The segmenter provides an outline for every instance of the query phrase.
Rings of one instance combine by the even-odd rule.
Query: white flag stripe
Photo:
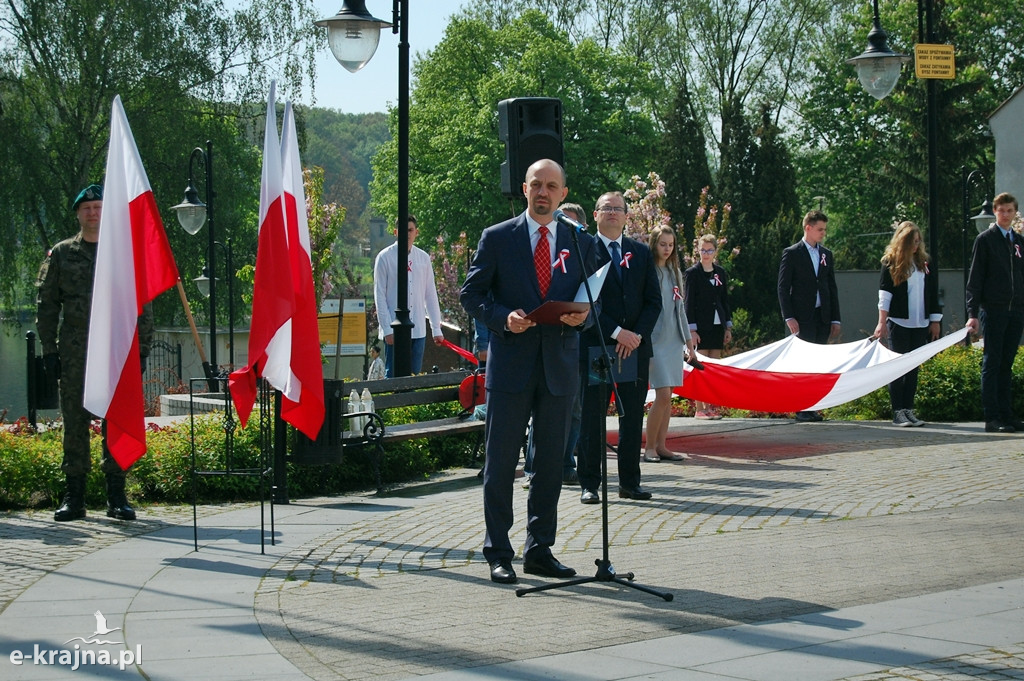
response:
[[[283,190],[296,198],[297,206],[298,231],[299,242],[307,257],[311,259],[311,248],[304,195],[303,175],[299,156],[296,130],[292,102],[288,101],[285,108],[282,130],[282,146]]]
[[[104,186],[96,271],[92,297],[85,384],[84,407],[96,415],[105,416],[121,375],[126,359],[134,341],[139,307],[137,299],[135,263],[129,203],[150,188],[120,100],[117,95],[112,106],[111,135],[108,152]]]
[[[263,370],[263,377],[285,396],[293,401],[297,401],[301,392],[301,386],[291,369],[290,365],[292,346],[292,322],[290,319],[277,330],[266,349],[267,358]]]
[[[261,230],[267,222],[268,211],[275,205],[275,201],[283,195],[283,184],[281,170],[280,144],[277,142],[276,105],[275,99],[276,81],[271,81],[270,91],[266,113],[265,136],[273,135],[273,139],[266,139],[264,143],[264,153],[261,180],[260,209],[259,225]],[[283,211],[283,207],[279,202],[274,209]]]

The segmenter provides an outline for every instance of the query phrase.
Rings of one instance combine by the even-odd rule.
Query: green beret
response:
[[[72,206],[74,212],[81,203],[89,201],[102,201],[102,189],[99,185],[91,184],[82,190],[75,199]]]

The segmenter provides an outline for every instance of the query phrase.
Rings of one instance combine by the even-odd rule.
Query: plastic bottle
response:
[[[361,397],[361,404],[360,411],[367,412],[374,412],[374,404],[372,396],[368,388],[364,388]],[[363,427],[368,424],[369,418],[367,417],[362,417],[363,421]]]
[[[361,402],[358,394],[354,388],[350,393],[347,406],[347,412],[351,414],[361,410]],[[352,434],[362,436],[362,417],[348,418],[349,424],[349,429]]]

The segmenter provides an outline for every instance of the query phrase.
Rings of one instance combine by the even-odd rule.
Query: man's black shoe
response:
[[[511,565],[511,561],[505,559],[492,561],[489,563],[491,580],[493,582],[504,584],[513,584],[517,582],[517,576]]]
[[[643,489],[642,487],[638,486],[634,488],[619,487],[619,497],[621,498],[637,500],[648,500],[652,498],[652,493]]]
[[[575,485],[579,483],[578,474],[575,469],[567,469],[563,474],[563,485]]]
[[[595,490],[587,489],[583,489],[580,500],[581,504],[596,504],[600,503],[600,498],[598,494]]]
[[[999,421],[990,421],[985,423],[985,431],[991,433],[1010,433],[1017,432],[1013,425]]]
[[[1015,432],[1024,432],[1024,421],[1016,418],[1012,418],[1003,422],[1006,423],[1004,424],[1011,426]]]
[[[568,578],[576,575],[575,569],[566,566],[562,564],[549,553],[535,559],[529,556],[524,559],[524,572],[532,574],[556,578]]]

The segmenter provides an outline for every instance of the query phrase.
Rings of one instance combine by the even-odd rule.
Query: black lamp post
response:
[[[961,169],[962,189],[962,212],[963,216],[962,235],[962,257],[963,281],[965,296],[965,323],[967,319],[966,302],[966,291],[969,275],[968,246],[969,242],[968,235],[970,234],[969,225],[973,222],[978,234],[985,230],[989,224],[995,220],[995,216],[991,200],[986,197],[978,214],[971,216],[970,197],[969,191],[973,180],[977,178],[982,182],[986,180],[980,170],[967,171],[965,166]],[[970,344],[970,337],[964,340],[966,344]]]
[[[233,283],[234,276],[231,238],[229,238],[225,245],[218,241],[213,244],[222,248],[224,253],[227,278],[229,341],[229,371],[236,369],[234,359],[234,330],[233,326],[234,318],[234,306]],[[201,294],[205,297],[210,297],[216,277],[211,277],[212,272],[204,266],[202,275],[193,280]]]
[[[856,66],[859,79],[866,90],[877,99],[882,99],[889,94],[899,77],[902,64],[910,60],[909,56],[892,52],[887,45],[887,35],[880,25],[878,9],[878,0],[874,0],[873,28],[868,35],[868,46],[864,53],[846,61]],[[938,233],[939,227],[937,137],[937,84],[935,78],[927,78],[926,128],[928,153],[928,226],[929,248],[933,268],[938,268]],[[935,42],[932,0],[918,0],[917,6],[919,33],[918,38],[921,43]]]
[[[399,37],[398,110],[398,211],[397,234],[397,306],[392,327],[394,335],[394,376],[408,376],[411,372],[411,335],[413,326],[408,305],[408,253],[409,147],[409,73],[408,0],[393,0],[393,19],[391,23],[375,18],[367,11],[364,0],[345,0],[337,15],[317,21],[314,25],[328,28],[328,41],[335,58],[348,70],[354,73],[363,67],[373,55],[379,41],[380,29],[390,27]]]
[[[215,239],[213,201],[215,194],[212,188],[212,141],[207,140],[206,151],[199,147],[194,148],[189,157],[188,184],[185,191],[185,197],[181,203],[171,208],[176,211],[180,225],[191,235],[196,234],[205,222],[209,221],[209,233],[206,271],[215,275],[209,279],[210,323],[210,348],[209,365],[206,369],[211,391],[218,391],[217,378],[219,371],[217,360],[216,325],[215,245],[219,243]],[[198,157],[205,162],[205,203],[200,200],[194,182],[193,163]]]

